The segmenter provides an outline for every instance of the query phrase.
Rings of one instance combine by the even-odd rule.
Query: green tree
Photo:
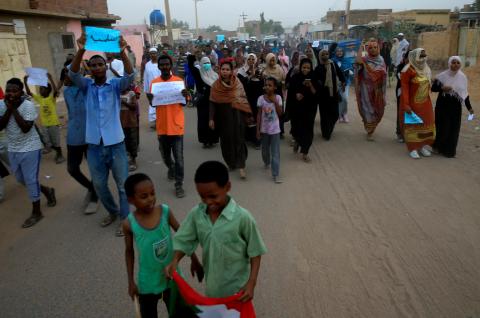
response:
[[[222,28],[220,26],[216,25],[209,25],[211,26],[207,27],[206,31],[210,33],[214,32],[218,32],[222,31]]]
[[[189,24],[187,22],[174,19],[172,21],[172,28],[179,28],[183,30],[188,30],[189,28]]]
[[[480,11],[480,0],[475,0],[475,3],[474,1],[473,5],[475,9],[475,10]]]
[[[265,19],[264,12],[263,12],[261,13],[260,14],[260,29],[262,34],[274,34],[279,35],[284,33],[284,29],[281,24],[281,22],[276,22],[271,19],[267,20]]]

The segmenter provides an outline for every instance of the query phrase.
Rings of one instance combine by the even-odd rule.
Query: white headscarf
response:
[[[200,61],[200,64],[195,66],[199,69],[199,71],[202,79],[206,85],[211,86],[212,86],[214,82],[218,79],[218,75],[212,68],[208,71],[203,68],[203,64],[211,64],[210,58],[206,57],[202,57]]]
[[[469,96],[468,91],[468,82],[467,78],[464,73],[460,69],[455,72],[450,69],[451,63],[455,60],[460,62],[460,65],[462,62],[460,56],[451,56],[448,61],[448,70],[445,71],[439,74],[436,78],[438,80],[445,86],[449,86],[452,87],[453,92],[461,98],[462,102]]]
[[[256,55],[254,53],[250,53],[247,55],[246,62],[238,71],[238,74],[242,75],[244,77],[248,77],[247,71],[248,72],[250,68],[250,67],[248,64],[248,59],[251,57],[255,58],[254,59],[254,71],[256,68],[256,64],[258,59]],[[252,76],[255,74],[251,74]]]
[[[410,65],[414,68],[418,75],[427,77],[429,81],[431,81],[432,75],[431,70],[427,63],[427,57],[423,58],[420,57],[421,53],[421,52],[425,50],[422,48],[418,48],[411,51],[410,52],[408,56],[408,60],[409,62],[406,66],[402,72],[404,72],[409,69]]]

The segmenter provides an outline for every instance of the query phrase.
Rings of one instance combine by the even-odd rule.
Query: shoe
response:
[[[344,118],[344,123],[349,123],[350,122],[347,116],[348,115],[344,115],[343,120]]]
[[[308,154],[303,154],[302,156],[302,160],[307,163],[310,163],[311,161],[310,156],[309,158]]]
[[[56,206],[57,201],[56,203],[55,189],[53,188],[49,188],[49,189],[46,196],[47,198],[47,205],[48,207],[52,207]]]
[[[129,166],[129,172],[133,172],[133,171],[137,170],[137,165],[135,160],[133,158],[131,161],[130,159]]]
[[[120,222],[119,227],[118,225],[117,229],[115,233],[115,236],[119,237],[123,237],[124,236],[123,227],[123,222]]]
[[[181,198],[185,197],[185,193],[184,189],[180,186],[181,187],[176,187],[175,192],[175,194],[177,198]]]
[[[367,134],[367,141],[375,141],[375,140],[373,136],[373,134]]]
[[[56,164],[60,164],[66,161],[66,159],[62,156],[64,155],[57,155],[55,159]]]
[[[280,184],[284,182],[280,179],[280,178],[279,176],[275,176],[274,175],[273,180],[275,184]]]
[[[175,173],[174,169],[169,169],[168,171],[167,178],[170,180],[175,180]]]
[[[239,174],[241,179],[245,180],[246,178],[246,173],[245,169],[239,169]]]
[[[295,146],[296,142],[295,139],[292,138],[290,141],[290,145],[291,147]]]
[[[405,141],[403,137],[404,136],[399,135],[398,134],[396,138],[398,143],[404,143]]]
[[[48,148],[44,148],[42,151],[42,154],[47,154],[51,152],[52,150],[52,148],[46,147]]]
[[[33,214],[28,218],[26,219],[22,225],[22,228],[28,228],[33,226],[39,222],[43,217],[43,215],[42,214],[34,215]]]
[[[414,150],[409,153],[411,154],[409,154],[412,159],[420,159],[420,155],[419,155],[417,150]]]
[[[299,145],[296,141],[293,147],[293,151],[294,153],[298,153],[299,149]]]
[[[425,157],[429,157],[433,154],[424,146],[420,151],[421,155]]]
[[[98,202],[90,201],[86,207],[84,211],[84,214],[87,215],[95,214],[97,212],[98,208]]]
[[[117,217],[118,216],[109,214],[109,215],[104,218],[100,224],[101,227],[106,227],[113,223],[116,219]]]

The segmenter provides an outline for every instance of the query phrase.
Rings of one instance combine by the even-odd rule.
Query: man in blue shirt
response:
[[[69,75],[73,82],[85,94],[86,120],[86,127],[85,140],[88,145],[87,160],[92,177],[92,181],[97,194],[109,214],[101,223],[101,227],[106,227],[115,221],[118,215],[122,220],[128,216],[129,208],[124,186],[124,182],[128,176],[128,162],[123,131],[120,120],[120,93],[131,85],[134,79],[134,71],[126,52],[127,41],[120,37],[121,58],[124,64],[125,76],[118,78],[113,78],[107,81],[106,73],[107,69],[105,60],[101,55],[96,55],[90,58],[89,62],[92,78],[84,78],[79,72],[85,49],[86,37],[83,33],[77,41],[79,49],[72,62]],[[108,186],[108,177],[111,170],[118,189],[120,201],[120,209],[116,203]],[[116,232],[116,236],[123,236],[121,223]]]

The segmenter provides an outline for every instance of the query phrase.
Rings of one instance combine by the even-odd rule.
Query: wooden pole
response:
[[[169,4],[169,0],[164,0],[167,24],[168,40],[169,44],[173,47],[173,38],[172,25],[170,11]]]

